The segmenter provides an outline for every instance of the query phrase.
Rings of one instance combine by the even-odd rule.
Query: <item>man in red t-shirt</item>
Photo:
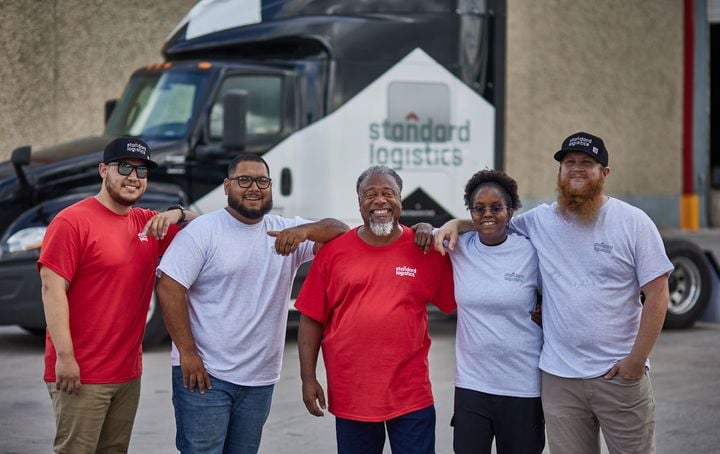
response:
[[[175,224],[194,218],[195,214],[179,209],[163,213],[132,207],[146,191],[149,169],[158,166],[151,160],[148,146],[137,138],[118,138],[108,144],[98,168],[102,183],[99,193],[62,210],[48,226],[38,263],[42,284],[42,297],[47,325],[44,377],[52,400],[56,423],[54,451],[60,453],[101,452],[127,452],[139,399],[142,364],[141,345],[158,259],[178,230]]]
[[[361,174],[356,187],[363,224],[328,243],[318,252],[295,305],[301,313],[298,341],[304,404],[312,415],[322,416],[325,405],[324,391],[316,377],[317,358],[321,345],[327,374],[329,411],[336,416],[336,434],[339,453],[382,453],[387,429],[392,451],[407,453],[435,453],[435,410],[429,377],[428,356],[430,345],[426,304],[430,301],[447,314],[455,310],[452,270],[448,259],[433,251],[427,255],[415,245],[413,230],[400,224],[402,180],[396,172],[384,166],[373,166]]]

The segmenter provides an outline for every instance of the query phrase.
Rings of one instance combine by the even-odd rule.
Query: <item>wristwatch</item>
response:
[[[185,222],[186,218],[186,212],[184,207],[180,205],[173,205],[168,207],[166,211],[175,210],[180,210],[181,214],[179,220],[175,224],[179,225]]]

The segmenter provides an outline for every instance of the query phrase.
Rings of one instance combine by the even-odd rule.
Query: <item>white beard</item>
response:
[[[373,223],[371,220],[370,225],[370,229],[374,235],[379,236],[389,236],[392,234],[394,227],[394,222],[391,221],[386,223]]]

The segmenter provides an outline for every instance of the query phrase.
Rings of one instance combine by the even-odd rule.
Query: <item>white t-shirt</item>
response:
[[[450,254],[453,270],[457,307],[456,366],[456,387],[498,395],[518,397],[540,397],[540,370],[538,365],[542,342],[542,330],[531,320],[530,313],[535,307],[538,284],[538,260],[534,248],[528,239],[511,233],[505,242],[496,246],[486,246],[479,239],[477,232],[469,232],[461,235],[454,250]]]
[[[544,342],[540,362],[540,369],[557,376],[571,378],[593,378],[606,373],[613,365],[630,353],[638,332],[641,314],[640,288],[656,278],[672,271],[673,266],[666,256],[662,240],[655,226],[648,216],[639,209],[617,199],[611,198],[601,208],[595,223],[586,225],[566,220],[556,212],[556,204],[540,206],[512,219],[512,227],[518,232],[529,237],[537,251],[543,286],[543,322]]]
[[[158,270],[172,278],[187,289],[190,326],[200,355],[209,374],[225,381],[246,386],[261,386],[275,383],[279,380],[283,353],[290,291],[296,270],[303,263],[313,258],[313,242],[303,242],[291,256],[278,255],[274,249],[275,238],[268,236],[267,231],[276,231],[310,222],[301,218],[289,219],[267,214],[260,223],[250,225],[240,222],[224,209],[198,217],[179,232],[162,258]],[[171,357],[172,365],[179,365],[179,354],[173,342]]]

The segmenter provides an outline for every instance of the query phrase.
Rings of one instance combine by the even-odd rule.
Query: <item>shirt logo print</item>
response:
[[[399,276],[416,277],[417,268],[411,268],[407,266],[399,266],[395,268],[395,272],[396,276]]]
[[[143,233],[145,232],[141,232],[137,235],[141,243],[142,242],[149,242],[147,234]]]
[[[612,252],[613,246],[606,243],[604,242],[600,242],[602,243],[594,243],[594,248],[595,252],[599,252],[609,254],[613,253]]]
[[[509,282],[516,282],[523,283],[525,279],[525,275],[513,272],[511,273],[505,273],[504,277],[504,281],[505,280]]]

